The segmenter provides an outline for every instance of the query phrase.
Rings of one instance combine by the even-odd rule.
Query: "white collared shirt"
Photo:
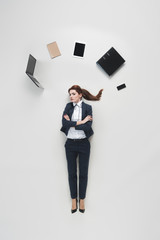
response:
[[[74,109],[72,116],[71,121],[81,121],[82,119],[82,100],[77,103],[73,103]],[[75,127],[70,127],[69,132],[68,130],[67,138],[75,139],[79,139],[86,138],[86,136],[83,130],[76,130]]]

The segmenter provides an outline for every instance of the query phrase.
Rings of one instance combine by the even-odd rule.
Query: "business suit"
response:
[[[92,126],[92,121],[88,121],[87,123],[79,125],[76,125],[76,121],[67,121],[64,117],[64,116],[66,113],[69,117],[71,119],[74,109],[73,103],[71,102],[67,104],[64,110],[62,117],[62,126],[61,131],[65,133],[66,137],[68,133],[70,127],[75,127],[76,130],[83,130],[85,133],[87,138],[89,138],[94,133],[91,126]],[[84,119],[87,115],[91,115],[92,117],[92,109],[91,105],[87,104],[83,102],[82,103],[82,119]]]
[[[71,127],[75,127],[76,130],[83,130],[86,136],[86,138],[82,139],[67,139],[66,144],[65,142],[65,147],[67,162],[68,174],[69,184],[70,188],[71,198],[77,198],[77,164],[76,160],[79,155],[79,197],[80,199],[84,199],[86,195],[86,192],[88,177],[89,155],[90,157],[90,143],[88,139],[94,132],[93,133],[92,126],[92,121],[89,121],[84,124],[76,125],[77,122],[71,120],[74,109],[73,103],[71,102],[66,105],[62,117],[62,126],[61,131],[65,133],[66,137],[70,128]],[[91,115],[92,117],[92,109],[91,105],[82,102],[82,121],[86,116]],[[70,117],[70,121],[65,119],[64,116],[66,114]]]

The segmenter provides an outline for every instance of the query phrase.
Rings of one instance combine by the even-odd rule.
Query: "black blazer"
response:
[[[66,106],[63,112],[62,119],[62,126],[60,130],[65,133],[66,137],[68,133],[70,127],[75,127],[76,130],[83,130],[85,133],[87,138],[89,138],[94,133],[91,126],[92,126],[92,121],[89,121],[84,124],[76,125],[77,122],[75,121],[69,121],[64,118],[64,115],[67,114],[71,120],[71,118],[73,113],[74,107],[72,102],[69,102]],[[92,106],[83,102],[82,103],[82,121],[87,115],[91,115],[92,117]]]

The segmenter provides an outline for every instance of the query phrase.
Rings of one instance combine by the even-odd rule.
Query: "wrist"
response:
[[[83,119],[82,121],[77,121],[77,124],[76,125],[84,124],[84,123]]]

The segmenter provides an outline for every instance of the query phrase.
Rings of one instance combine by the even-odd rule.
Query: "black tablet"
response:
[[[83,43],[76,42],[75,44],[73,56],[79,57],[83,57],[84,56],[85,44]]]

